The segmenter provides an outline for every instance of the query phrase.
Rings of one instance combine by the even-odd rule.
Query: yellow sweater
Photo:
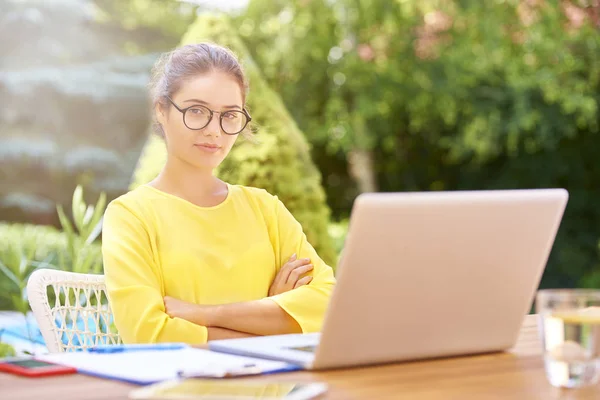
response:
[[[270,298],[296,320],[304,332],[319,332],[335,281],[332,269],[322,261],[307,240],[300,225],[277,197],[261,189],[228,184],[229,192],[225,202],[213,207],[200,207],[180,198],[144,185],[112,201],[107,208],[103,224],[102,248],[107,289],[117,328],[125,343],[180,342],[198,344],[207,342],[207,328],[179,318],[170,318],[165,312],[163,297],[167,295],[184,301],[207,305],[249,301],[268,297],[268,290],[278,271],[295,252],[299,258],[310,258],[314,266],[312,283]]]

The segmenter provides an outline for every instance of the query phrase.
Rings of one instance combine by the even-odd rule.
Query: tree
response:
[[[124,50],[130,53],[141,53],[161,51],[176,45],[189,26],[194,20],[198,6],[191,3],[172,0],[92,0],[96,8],[96,18],[103,23],[106,33],[110,32],[119,38],[123,44]]]
[[[600,199],[596,183],[600,177],[595,151],[600,119],[600,63],[597,7],[581,8],[585,2],[513,1],[499,2],[428,0],[417,2],[355,1],[280,1],[252,0],[248,11],[237,19],[241,33],[268,82],[277,87],[313,145],[313,156],[325,177],[328,198],[336,218],[347,217],[356,193],[370,187],[364,181],[375,180],[375,189],[389,191],[566,187],[572,194],[542,286],[579,286],[600,285],[597,269],[600,211],[594,206]],[[360,176],[350,167],[357,154],[359,161],[371,171]]]

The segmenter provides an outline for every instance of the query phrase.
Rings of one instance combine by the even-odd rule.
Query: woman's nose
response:
[[[220,121],[219,115],[215,114],[212,118],[208,125],[204,128],[204,133],[207,135],[219,136],[221,133]]]

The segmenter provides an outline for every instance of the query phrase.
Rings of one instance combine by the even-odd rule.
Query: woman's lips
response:
[[[219,151],[220,149],[220,147],[216,145],[211,144],[207,144],[203,143],[204,144],[195,144],[194,146],[199,149],[205,152],[210,153],[215,153]]]

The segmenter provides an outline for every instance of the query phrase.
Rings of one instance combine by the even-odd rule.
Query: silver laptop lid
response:
[[[327,313],[320,344],[315,356],[314,368],[326,368],[380,363],[501,350],[511,347],[516,340],[523,317],[528,313],[554,241],[568,198],[568,193],[562,189],[531,190],[397,193],[374,193],[361,195],[356,199],[351,216],[349,232],[337,274],[338,281]]]

